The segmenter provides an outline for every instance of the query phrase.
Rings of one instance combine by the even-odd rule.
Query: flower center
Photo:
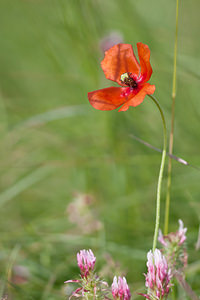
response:
[[[132,88],[137,88],[138,84],[137,83],[133,78],[131,75],[131,73],[127,72],[123,74],[122,73],[120,80],[121,78],[121,82],[126,85]]]

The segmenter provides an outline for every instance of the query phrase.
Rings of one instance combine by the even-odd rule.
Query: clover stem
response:
[[[174,60],[173,75],[172,94],[172,98],[171,117],[171,128],[169,142],[169,155],[172,155],[173,150],[174,130],[175,107],[176,89],[176,76],[177,56],[177,50],[178,30],[178,22],[179,4],[179,0],[176,0],[176,28],[175,35],[174,54]],[[171,182],[172,164],[172,160],[169,156],[168,165],[167,188],[166,200],[165,209],[164,233],[166,236],[168,232],[169,217],[170,201]]]
[[[154,102],[159,110],[161,117],[163,125],[163,147],[162,156],[159,174],[157,187],[157,191],[156,210],[156,215],[155,228],[153,242],[153,252],[155,251],[157,242],[159,226],[160,216],[160,206],[161,188],[162,182],[164,169],[166,154],[167,138],[167,134],[165,118],[162,110],[157,100],[154,96],[150,95],[149,96]]]

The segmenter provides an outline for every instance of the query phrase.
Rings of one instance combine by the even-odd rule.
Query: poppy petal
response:
[[[121,85],[122,85],[121,80],[121,75],[127,72],[130,72],[135,75],[138,76],[140,71],[140,67],[138,62],[134,54],[132,46],[129,44],[117,44],[105,52],[105,56],[101,64],[103,70],[107,79],[114,81]]]
[[[152,70],[150,62],[150,50],[148,46],[142,43],[137,43],[138,53],[141,68],[139,80],[141,82],[145,82],[149,80],[151,76],[152,72]]]
[[[123,93],[125,88],[115,87],[111,87],[103,89],[102,89],[91,92],[88,93],[88,98],[90,103],[95,109],[102,110],[113,110],[117,108],[122,105],[126,100],[127,102],[127,98],[123,96]]]
[[[119,111],[124,111],[128,110],[129,106],[131,106],[135,107],[142,103],[146,95],[152,95],[155,91],[155,85],[150,85],[149,83],[145,83],[142,87],[137,94],[131,96],[131,94],[130,93],[129,99],[120,109]]]

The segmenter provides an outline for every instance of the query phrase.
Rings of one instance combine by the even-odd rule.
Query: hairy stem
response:
[[[174,130],[175,107],[176,89],[176,75],[177,55],[177,50],[178,30],[178,20],[179,4],[179,0],[176,0],[176,28],[175,35],[174,54],[174,58],[173,77],[172,94],[172,98],[171,117],[171,128],[169,142],[169,155],[172,155],[173,150]],[[171,181],[172,165],[172,161],[171,157],[169,157],[168,166],[168,170],[167,189],[166,199],[165,214],[164,234],[167,235],[168,231],[169,217],[170,201]]]
[[[159,110],[161,116],[163,127],[163,147],[162,156],[159,174],[157,188],[156,210],[156,218],[154,235],[153,244],[153,252],[154,252],[156,247],[158,235],[159,226],[160,218],[160,206],[161,188],[163,176],[164,167],[166,155],[167,137],[166,124],[163,112],[158,102],[154,96],[150,95],[149,96],[154,102]]]
[[[179,283],[185,291],[190,298],[190,299],[195,300],[199,300],[199,298],[196,294],[192,289],[190,285],[185,281],[185,279],[182,274],[177,271],[176,270],[175,276]]]

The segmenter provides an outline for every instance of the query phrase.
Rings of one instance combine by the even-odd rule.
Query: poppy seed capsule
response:
[[[131,77],[131,73],[127,72],[123,74],[122,74],[120,78],[120,79],[122,83],[127,85],[128,86],[132,88],[137,88],[137,82]]]

